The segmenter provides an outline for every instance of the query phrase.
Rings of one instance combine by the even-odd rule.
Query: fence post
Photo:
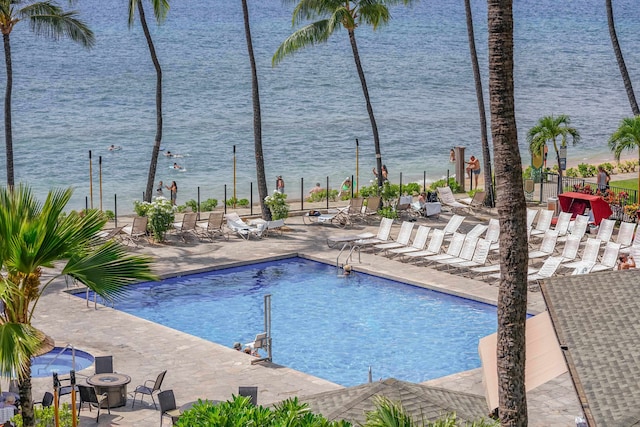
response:
[[[355,176],[351,175],[351,197],[353,200],[354,196],[354,177]]]
[[[426,171],[423,171],[423,191],[426,192]]]
[[[304,211],[304,179],[305,178],[301,177],[301,195],[300,199],[301,203],[301,211]]]
[[[545,172],[541,172],[540,177],[540,192],[539,203],[542,203],[543,197],[543,192],[544,182],[547,176],[549,175]]]
[[[197,189],[197,219],[200,220],[200,186],[198,186]]]
[[[250,182],[250,215],[253,216],[253,182]]]
[[[327,176],[326,181],[326,189],[327,187],[326,194],[326,205],[327,211],[329,208],[329,196],[330,192],[329,183],[329,176]]]
[[[224,202],[223,200],[224,206],[224,212],[226,215],[227,211],[227,202],[226,204],[227,198],[227,186],[225,183],[224,188]]]
[[[117,194],[114,194],[114,216],[115,226],[117,229]]]
[[[400,172],[400,176],[399,189],[399,196],[402,196],[402,172]]]

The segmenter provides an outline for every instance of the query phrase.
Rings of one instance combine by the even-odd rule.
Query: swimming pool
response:
[[[43,355],[32,358],[31,371],[32,377],[46,377],[50,376],[54,373],[66,374],[73,369],[77,371],[87,368],[93,364],[94,359],[92,355],[86,352],[77,349],[58,347],[54,347],[51,351]]]
[[[419,382],[478,367],[480,363],[477,348],[479,338],[496,331],[496,307],[489,305],[357,272],[346,278],[337,276],[335,267],[300,258],[261,263],[134,285],[126,301],[118,302],[115,309],[230,347],[236,340],[246,344],[264,329],[263,296],[272,294],[273,362],[347,386],[365,383],[368,378],[368,369],[371,365],[374,380],[391,377],[414,382]]]

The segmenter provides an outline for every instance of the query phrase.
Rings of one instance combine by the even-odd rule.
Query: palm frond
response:
[[[66,274],[80,281],[99,295],[108,299],[116,300],[127,294],[126,285],[142,281],[157,280],[157,276],[150,272],[152,257],[136,255],[129,255],[125,248],[117,242],[109,241],[81,256],[72,256],[63,269],[61,274]]]
[[[64,11],[58,6],[50,2],[35,2],[19,10],[19,15],[24,18],[28,18],[31,30],[37,35],[51,38],[57,40],[62,37],[66,37],[80,44],[85,47],[90,48],[95,44],[95,38],[93,33],[84,22],[76,18],[78,11]]]
[[[272,58],[272,66],[275,66],[283,60],[286,56],[290,55],[303,48],[312,45],[324,42],[329,38],[335,27],[330,25],[330,21],[327,19],[312,23],[296,31],[288,37],[277,49]]]
[[[640,115],[632,118],[624,118],[617,129],[609,139],[608,144],[609,147],[613,153],[616,160],[619,161],[622,153],[625,150],[629,150],[640,149]]]
[[[399,402],[395,402],[383,396],[376,396],[374,402],[376,409],[366,414],[366,427],[414,427],[416,424],[410,414],[408,414]]]
[[[158,23],[161,23],[165,21],[167,15],[170,8],[170,4],[169,4],[168,0],[151,0],[155,18]]]
[[[358,18],[358,22],[363,22],[372,26],[374,30],[378,28],[379,25],[383,25],[388,23],[391,17],[388,7],[380,1],[365,0],[360,2]]]
[[[317,18],[327,18],[334,13],[338,9],[344,7],[345,1],[343,0],[299,0],[298,4],[295,7],[292,16],[292,24],[294,27],[306,20],[313,20]]]
[[[25,377],[30,368],[30,357],[35,354],[40,345],[41,341],[42,333],[30,325],[18,323],[4,323],[0,325],[0,375],[5,377],[12,376],[17,370],[21,377]]]
[[[128,3],[128,24],[129,28],[132,28],[134,24],[135,20],[135,12],[137,8],[137,2],[142,0],[129,0]]]

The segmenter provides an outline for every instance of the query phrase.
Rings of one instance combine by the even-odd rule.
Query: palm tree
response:
[[[84,217],[74,212],[66,215],[62,211],[72,195],[71,189],[51,191],[43,205],[38,202],[27,187],[20,185],[12,189],[0,188],[0,294],[5,306],[4,312],[0,316],[0,374],[7,376],[16,371],[19,382],[22,413],[25,426],[34,426],[34,417],[31,384],[31,357],[37,351],[44,334],[31,325],[39,299],[54,280],[66,274],[83,283],[100,295],[111,300],[122,297],[126,291],[124,286],[136,281],[156,279],[150,272],[151,261],[149,257],[128,255],[125,249],[115,241],[99,242],[97,235],[107,221],[99,211],[90,211]],[[63,263],[61,270],[48,270],[52,277],[41,283],[42,268],[50,269],[59,262]]]
[[[51,1],[40,2],[11,0],[0,0],[0,27],[3,37],[6,71],[6,85],[4,110],[7,175],[7,184],[10,188],[14,186],[14,174],[11,103],[13,78],[10,36],[15,25],[22,20],[29,20],[30,28],[39,36],[48,36],[56,39],[66,37],[88,48],[92,47],[94,43],[94,34],[83,22],[76,18],[78,11],[66,11]]]
[[[310,45],[325,42],[338,29],[342,27],[347,30],[357,70],[360,80],[372,129],[376,156],[376,164],[378,184],[379,189],[383,186],[382,159],[378,131],[359,54],[355,36],[355,29],[362,24],[371,25],[374,30],[380,25],[387,24],[391,17],[388,7],[400,4],[409,5],[414,0],[284,0],[289,3],[298,2],[293,12],[292,23],[294,27],[304,20],[312,20],[318,18],[323,18],[299,29],[287,38],[277,49],[272,59],[272,65],[277,65],[284,57]]]
[[[142,0],[129,0],[128,11],[128,23],[130,28],[133,26],[135,17],[135,9],[137,7],[141,25],[149,48],[151,59],[154,65],[156,72],[156,134],[150,164],[146,189],[144,195],[144,200],[150,202],[152,197],[158,158],[161,144],[163,126],[162,107],[162,72],[152,39],[148,28],[142,3]],[[151,0],[155,17],[158,24],[162,23],[166,18],[169,8],[169,4],[168,0]]]
[[[572,142],[575,146],[581,139],[579,132],[574,128],[570,126],[571,121],[568,115],[560,115],[556,117],[552,116],[542,117],[535,126],[530,129],[527,135],[527,140],[529,147],[531,153],[543,153],[545,145],[549,142],[552,142],[556,155],[558,167],[558,183],[557,194],[563,193],[562,178],[562,171],[559,147],[566,148],[567,142],[567,137],[571,137]],[[558,137],[561,137],[560,142],[560,147],[558,145]]]
[[[524,378],[525,370],[525,329],[527,298],[527,269],[528,257],[526,225],[526,204],[524,195],[520,154],[518,146],[514,101],[513,56],[513,0],[488,0],[488,27],[489,87],[491,122],[497,192],[497,206],[500,224],[500,253],[501,277],[499,285],[498,308],[497,357],[500,426],[527,426],[527,408]]]
[[[494,207],[495,198],[493,186],[491,160],[491,156],[488,141],[486,114],[483,96],[482,84],[475,42],[471,4],[470,0],[465,0],[465,7],[469,44],[478,106],[479,110],[481,137],[481,141],[483,157],[485,189],[487,193],[487,197],[485,200],[485,204],[490,207]]]
[[[252,80],[252,89],[253,111],[254,118],[253,122],[254,126],[254,145],[256,164],[257,179],[261,210],[263,219],[267,220],[271,220],[271,213],[265,204],[265,199],[268,195],[262,145],[261,118],[261,113],[257,72],[255,58],[253,50],[248,7],[247,0],[242,0],[243,14],[249,59],[251,68]]]
[[[632,118],[624,118],[617,129],[609,139],[608,144],[613,153],[616,160],[619,161],[623,150],[630,150],[638,149],[639,155],[638,153],[639,162],[640,164],[640,116],[636,116]],[[639,166],[638,189],[638,196],[640,196],[640,168]]]
[[[632,111],[635,116],[640,115],[640,110],[637,103],[632,85],[625,63],[618,40],[615,28],[614,18],[611,0],[606,0],[606,7],[609,31],[615,55],[631,107]]]

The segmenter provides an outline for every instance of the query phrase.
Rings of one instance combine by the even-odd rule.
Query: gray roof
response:
[[[560,343],[562,348],[582,406],[590,426],[631,426],[640,424],[640,291],[639,285],[640,270],[612,271],[592,274],[561,277],[546,280],[541,287]]]
[[[416,419],[434,420],[444,415],[455,412],[458,420],[467,421],[473,421],[488,415],[486,400],[481,396],[401,381],[394,379],[385,380],[299,398],[309,404],[313,412],[321,414],[330,420],[346,420],[356,425],[365,421],[365,413],[375,409],[374,396],[384,396],[393,401],[401,402],[405,410]]]

